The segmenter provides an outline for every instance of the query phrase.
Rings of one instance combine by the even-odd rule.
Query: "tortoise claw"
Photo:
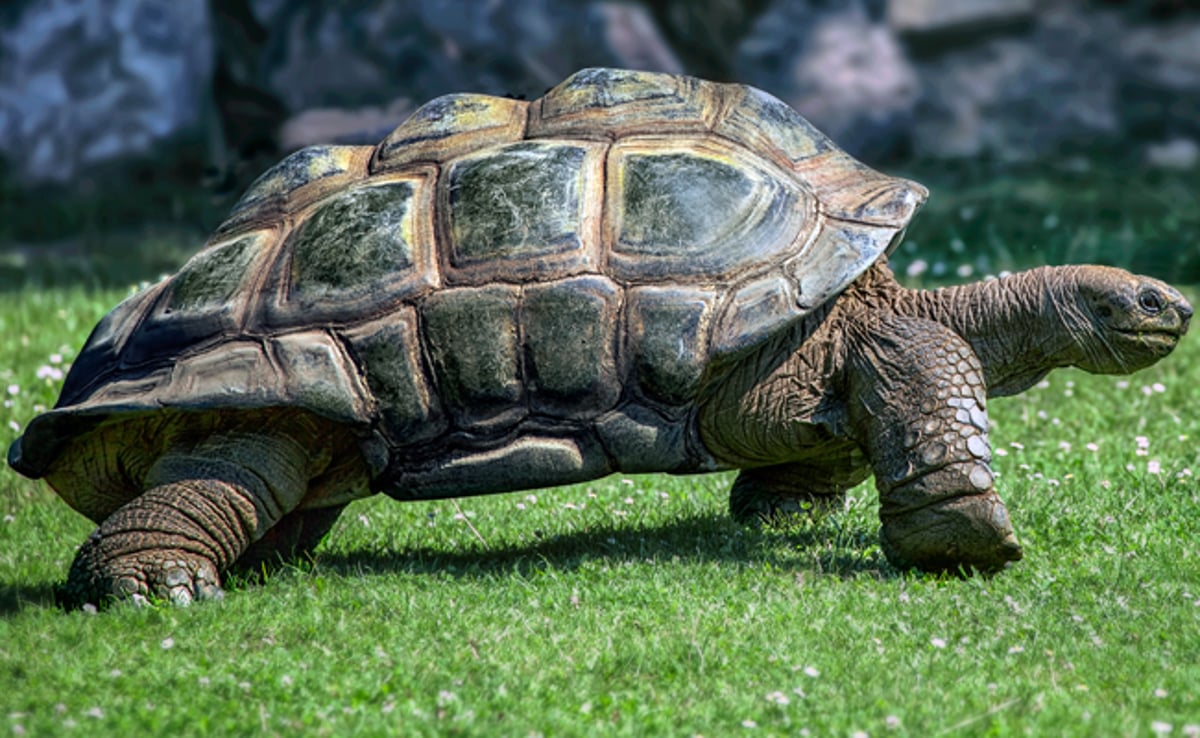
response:
[[[67,580],[56,593],[57,603],[65,609],[101,608],[117,601],[128,601],[141,607],[155,600],[162,600],[178,606],[186,606],[197,600],[220,600],[223,595],[214,565],[204,557],[190,552],[145,550],[123,555],[111,555],[105,540],[98,531],[90,536],[81,548],[73,563]]]

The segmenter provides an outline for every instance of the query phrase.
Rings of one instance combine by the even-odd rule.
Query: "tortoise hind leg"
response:
[[[100,605],[111,599],[136,595],[162,597],[178,604],[220,597],[220,575],[306,496],[309,480],[329,462],[329,454],[311,454],[311,447],[320,448],[317,424],[303,414],[283,413],[251,428],[216,434],[184,450],[175,450],[160,457],[146,474],[146,491],[109,515],[82,545],[58,594],[59,603],[70,609],[89,603]]]
[[[252,543],[246,550],[230,567],[232,571],[249,575],[254,575],[271,570],[283,563],[298,561],[311,558],[316,547],[331,529],[346,506],[345,504],[311,509],[295,510],[286,515],[260,538]]]
[[[731,517],[741,524],[778,524],[793,516],[833,510],[842,503],[846,491],[869,476],[869,469],[863,465],[830,467],[799,463],[788,463],[779,465],[741,470],[731,489],[729,504]]]

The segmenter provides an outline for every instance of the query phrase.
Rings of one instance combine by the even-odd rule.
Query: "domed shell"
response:
[[[836,295],[895,243],[927,192],[915,183],[882,175],[853,160],[784,103],[757,89],[665,74],[587,68],[532,102],[463,93],[428,102],[376,147],[311,146],[283,160],[252,185],[208,244],[174,276],[126,300],[99,323],[75,363],[55,409],[35,419],[10,451],[10,464],[29,476],[41,476],[68,439],[128,413],[298,406],[381,437],[390,449],[423,443],[446,432],[501,433],[535,416],[543,423],[595,421],[631,399],[654,408],[684,407],[695,399],[712,360],[735,360]]]

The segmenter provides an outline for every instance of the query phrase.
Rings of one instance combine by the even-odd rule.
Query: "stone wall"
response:
[[[1200,135],[1200,4],[1189,0],[1126,2],[1091,0],[674,0],[643,4],[629,0],[365,0],[351,2],[281,0],[9,0],[0,7],[0,152],[10,177],[22,182],[67,181],[101,162],[139,155],[181,136],[207,137],[213,166],[222,168],[256,150],[273,155],[315,141],[375,141],[420,102],[443,93],[464,90],[535,97],[579,66],[621,65],[749,82],[782,97],[851,151],[876,164],[903,157],[1028,159],[1114,145],[1163,166],[1195,166]]]

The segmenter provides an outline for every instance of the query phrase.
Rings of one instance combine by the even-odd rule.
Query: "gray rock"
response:
[[[1083,13],[1064,5],[1043,11],[1029,33],[983,40],[973,46],[952,50],[917,63],[925,88],[916,112],[921,124],[914,129],[914,153],[933,158],[990,156],[1002,159],[1028,159],[1059,150],[1065,144],[1078,145],[1113,139],[1122,130],[1117,112],[1118,74],[1113,39],[1120,36],[1120,22],[1114,14],[1093,12]]]
[[[1130,29],[1120,37],[1120,51],[1123,57],[1121,88],[1123,123],[1131,135],[1138,137],[1200,138],[1200,21],[1193,17],[1166,24],[1146,24]]]
[[[594,5],[593,14],[600,21],[601,33],[609,50],[619,61],[619,66],[627,68],[681,74],[685,72],[683,65],[662,35],[652,16],[644,6],[625,2],[601,2]]]
[[[633,9],[617,7],[615,3],[567,3],[544,0],[478,2],[474,0],[436,0],[400,2],[373,1],[350,4],[316,4],[291,0],[260,2],[255,7],[272,34],[264,65],[266,84],[294,113],[315,107],[363,108],[400,98],[423,101],[448,93],[465,91],[536,97],[572,71],[582,67],[608,65],[652,66],[673,64],[669,51],[659,40],[655,49],[643,48],[640,56],[632,55],[633,41],[653,38],[653,27]]]
[[[1200,161],[1200,145],[1195,140],[1187,138],[1174,138],[1167,141],[1148,145],[1145,152],[1145,159],[1148,165],[1156,168],[1180,171],[1187,171],[1195,168]]]
[[[777,0],[761,15],[738,49],[734,76],[740,80],[762,88],[788,103],[852,154],[870,161],[886,156],[905,144],[912,125],[912,116],[920,91],[920,81],[891,28],[873,18],[860,6],[831,11],[801,3]]]
[[[212,56],[207,4],[169,0],[106,0],[94,2],[48,0],[7,9],[10,20],[0,32],[0,151],[17,179],[29,182],[70,180],[81,167],[147,151],[154,143],[200,123]]]
[[[887,10],[889,24],[898,32],[906,35],[939,34],[1006,25],[1029,19],[1033,14],[1035,4],[1033,0],[889,0]]]

